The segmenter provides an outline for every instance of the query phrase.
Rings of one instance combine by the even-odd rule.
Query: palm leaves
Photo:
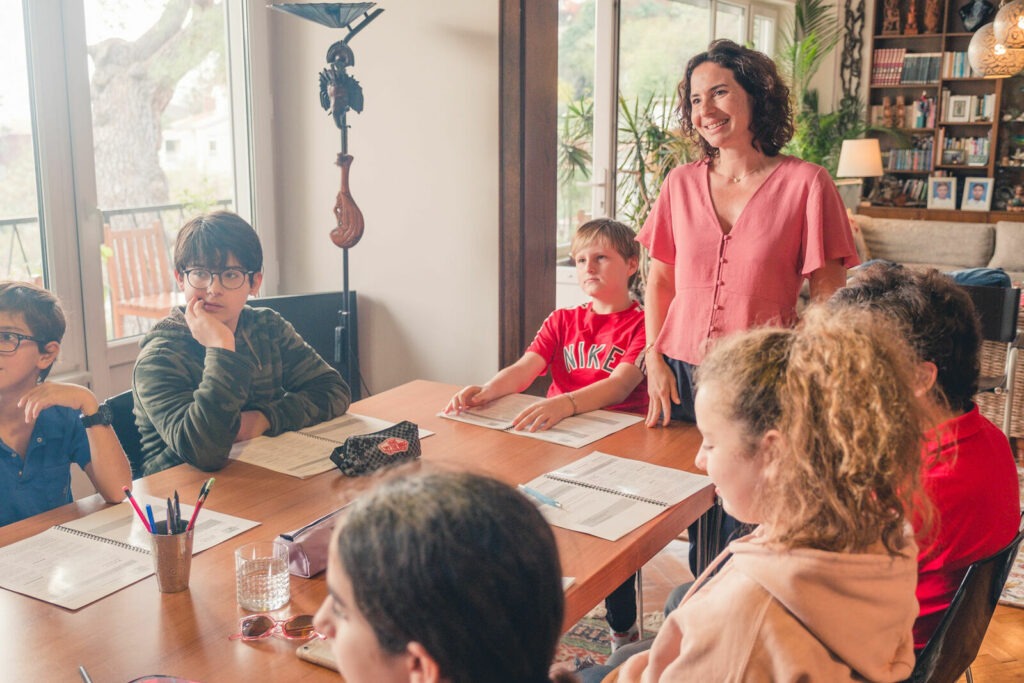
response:
[[[809,107],[809,84],[825,58],[838,44],[842,37],[841,27],[836,16],[835,6],[824,0],[796,0],[793,20],[784,27],[780,50],[776,60],[791,86],[799,110]]]

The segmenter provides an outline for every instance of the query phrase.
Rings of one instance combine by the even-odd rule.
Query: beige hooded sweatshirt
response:
[[[719,574],[702,584],[699,580],[660,630],[650,651],[630,658],[622,667],[617,680],[644,683],[687,681],[739,682],[902,681],[911,674],[915,661],[911,628],[919,611],[915,595],[917,571],[916,546],[909,540],[903,556],[841,553],[802,549],[779,552],[759,542],[753,534],[728,545],[731,555]]]

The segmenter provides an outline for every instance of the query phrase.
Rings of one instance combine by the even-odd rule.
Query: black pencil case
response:
[[[418,458],[421,453],[418,425],[407,421],[403,421],[387,428],[368,434],[351,436],[340,446],[334,449],[330,458],[345,476],[362,476],[382,468]]]

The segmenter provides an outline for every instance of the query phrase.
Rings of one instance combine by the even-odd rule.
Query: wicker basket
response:
[[[1011,427],[1009,436],[1016,438],[1024,436],[1024,371],[1022,371],[1022,363],[1018,363],[1014,379],[1014,398],[1011,414]],[[1005,366],[1006,344],[985,341],[982,348],[982,375],[1002,375]],[[984,393],[979,395],[975,398],[982,414],[998,426],[1002,425],[1005,394]]]

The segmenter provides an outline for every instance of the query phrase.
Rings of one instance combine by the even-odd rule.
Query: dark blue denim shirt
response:
[[[61,406],[53,406],[40,413],[33,430],[24,460],[6,444],[0,441],[0,526],[8,524],[62,505],[72,501],[70,466],[73,462],[83,468],[92,460],[85,430],[81,423],[79,411]]]

